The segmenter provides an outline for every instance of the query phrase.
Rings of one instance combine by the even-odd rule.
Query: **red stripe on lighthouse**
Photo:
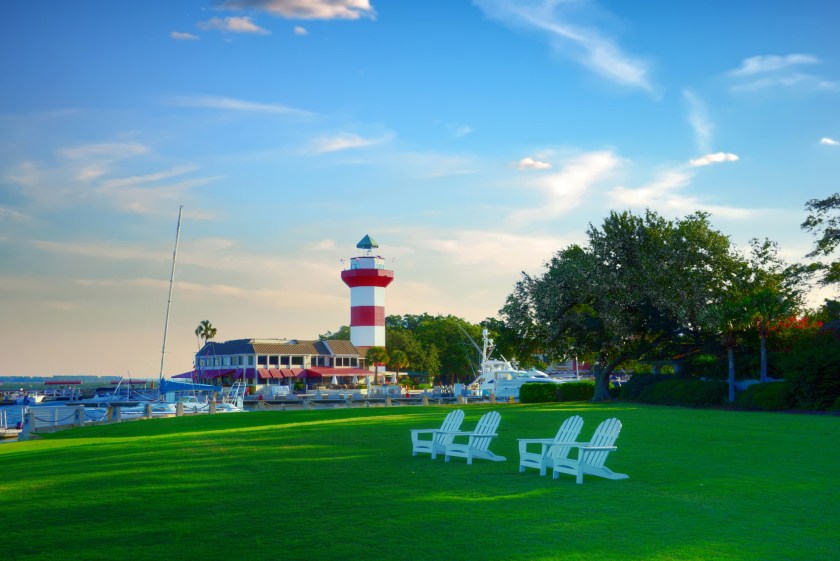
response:
[[[384,307],[380,306],[356,306],[351,308],[351,326],[385,326],[385,314]]]
[[[376,287],[386,287],[394,280],[394,271],[378,269],[349,269],[342,271],[341,276],[346,285],[352,288],[361,286]]]

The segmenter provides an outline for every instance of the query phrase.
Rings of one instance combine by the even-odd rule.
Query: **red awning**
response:
[[[188,379],[192,379],[196,377],[196,372],[194,371],[190,371],[184,373],[172,376],[172,378],[178,379],[182,379],[186,378]]]
[[[79,380],[64,380],[56,381],[50,380],[52,381],[45,381],[44,384],[47,385],[79,385],[83,383]]]

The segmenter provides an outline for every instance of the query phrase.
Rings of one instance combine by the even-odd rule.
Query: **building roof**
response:
[[[338,355],[361,355],[360,350],[355,347],[349,340],[328,340],[323,342],[326,343],[331,351],[331,354]]]
[[[378,243],[374,240],[368,235],[365,235],[364,238],[357,243],[356,246],[359,249],[370,249],[379,247]]]
[[[208,341],[197,354],[202,357],[208,356],[243,355],[259,354],[264,355],[311,355],[330,356],[339,355],[360,356],[360,351],[349,340],[310,340],[304,341],[298,340],[264,339],[240,339],[222,342]]]

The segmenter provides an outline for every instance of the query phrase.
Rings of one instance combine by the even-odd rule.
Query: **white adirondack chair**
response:
[[[615,418],[611,418],[604,421],[598,426],[591,441],[587,443],[581,443],[574,445],[578,450],[578,459],[555,459],[553,467],[553,478],[557,479],[560,473],[576,475],[576,483],[583,484],[583,474],[593,475],[613,480],[628,479],[628,475],[614,472],[603,466],[609,453],[617,449],[614,445],[622,426],[619,420]]]
[[[416,456],[419,453],[430,453],[433,460],[436,459],[437,453],[444,452],[446,444],[452,441],[455,432],[459,430],[464,417],[464,410],[457,409],[448,413],[439,429],[410,429],[412,445],[412,456]],[[431,435],[427,438],[421,438],[421,435]]]
[[[467,443],[457,443],[453,441],[445,445],[445,461],[449,462],[451,456],[467,458],[467,464],[471,464],[474,458],[496,461],[506,461],[505,457],[497,455],[489,451],[489,446],[492,439],[497,436],[495,432],[500,422],[500,413],[493,411],[485,414],[481,417],[475,429],[470,432],[459,431],[453,434],[453,439],[467,438]]]
[[[580,416],[576,415],[566,419],[561,425],[554,438],[542,439],[518,439],[520,460],[519,469],[520,474],[528,467],[540,470],[540,476],[544,476],[548,468],[553,468],[555,460],[568,458],[569,453],[572,448],[571,444],[575,443],[583,425],[583,420]],[[539,452],[535,451],[535,444],[540,444]],[[532,450],[528,451],[529,443]]]

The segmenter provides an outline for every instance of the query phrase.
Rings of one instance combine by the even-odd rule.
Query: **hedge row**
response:
[[[566,382],[561,384],[543,383],[527,383],[522,386],[520,390],[520,403],[527,403],[563,402],[574,401],[591,401],[594,395],[594,381],[577,381],[575,382]],[[619,393],[619,388],[610,387],[610,391],[611,397],[618,397]]]

